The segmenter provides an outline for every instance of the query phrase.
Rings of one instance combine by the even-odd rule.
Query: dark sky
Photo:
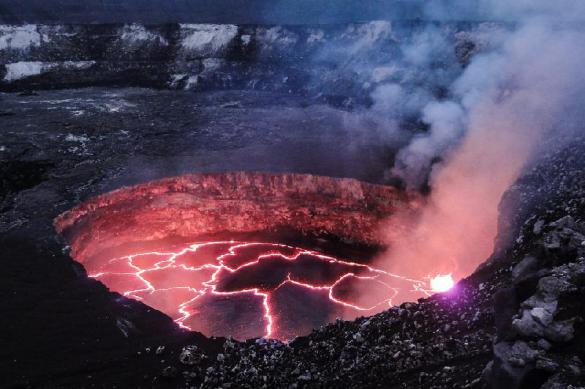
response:
[[[252,23],[289,24],[340,23],[351,21],[363,21],[379,19],[400,19],[416,17],[420,0],[0,0],[0,22],[63,23],[141,22],[146,23],[178,22],[211,23]]]

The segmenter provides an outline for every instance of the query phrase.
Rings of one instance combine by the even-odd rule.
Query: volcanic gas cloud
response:
[[[492,253],[498,228],[499,206],[502,196],[521,174],[548,148],[567,142],[579,132],[571,123],[581,123],[584,81],[581,75],[585,54],[583,43],[585,33],[569,25],[561,25],[545,18],[528,18],[510,30],[503,30],[491,49],[476,55],[460,76],[449,87],[448,99],[433,101],[423,108],[424,119],[429,126],[428,133],[413,138],[412,142],[398,153],[398,160],[405,165],[401,168],[394,167],[392,173],[401,176],[409,185],[416,185],[421,176],[420,167],[428,168],[430,194],[423,210],[414,218],[409,215],[394,214],[388,225],[391,247],[376,263],[379,267],[413,277],[425,277],[431,267],[440,274],[451,274],[457,280],[470,274]],[[393,226],[407,224],[412,227],[399,240],[394,236]],[[501,229],[501,243],[505,244],[505,229]],[[503,220],[514,215],[502,214]],[[431,165],[431,158],[440,162]]]
[[[89,276],[102,282],[112,290],[165,312],[182,327],[217,336],[232,336],[240,339],[268,337],[286,340],[308,332],[339,317],[348,318],[374,313],[402,301],[415,299],[430,292],[429,282],[405,277],[367,265],[371,257],[355,254],[380,247],[378,224],[398,210],[405,213],[418,211],[421,201],[416,195],[409,195],[390,187],[367,184],[352,180],[292,174],[225,173],[182,176],[122,189],[93,199],[60,216],[55,223],[58,230],[71,244],[73,257],[85,266]],[[444,290],[446,283],[432,285],[437,290]],[[362,290],[370,291],[366,298]]]

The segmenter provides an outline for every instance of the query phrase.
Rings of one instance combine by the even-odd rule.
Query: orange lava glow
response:
[[[244,338],[258,336],[285,340],[307,333],[317,325],[322,325],[339,317],[347,318],[376,313],[393,305],[394,299],[403,300],[403,295],[429,295],[432,291],[425,288],[426,282],[407,278],[360,263],[341,260],[309,250],[280,244],[219,241],[184,245],[165,252],[144,252],[103,261],[84,263],[90,276],[101,281],[112,290],[142,302],[169,315],[180,327],[203,332],[208,335],[229,336]],[[366,300],[360,299],[359,287],[378,291],[377,298]],[[257,312],[254,320],[240,317],[246,309]],[[315,313],[330,312],[329,316],[320,318],[320,323],[310,316]],[[236,316],[236,320],[222,316],[224,311]],[[235,334],[221,324],[222,319],[226,321]],[[217,305],[224,309],[217,315]],[[292,312],[300,317],[291,318]],[[296,303],[299,308],[289,308]],[[438,290],[435,284],[431,290]]]
[[[432,278],[430,282],[431,290],[438,293],[445,292],[451,289],[455,284],[451,274],[446,275],[438,275]]]

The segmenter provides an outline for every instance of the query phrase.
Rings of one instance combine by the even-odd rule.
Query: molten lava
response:
[[[393,299],[402,291],[424,293],[424,282],[405,278],[363,264],[341,260],[312,251],[274,243],[249,243],[220,241],[190,244],[168,252],[145,252],[111,259],[96,265],[86,263],[90,276],[101,281],[113,290],[163,311],[184,328],[200,331],[208,335],[233,336],[238,338],[265,337],[286,340],[310,332],[314,327],[325,324],[336,317],[353,317],[378,311],[391,306]],[[356,292],[358,287],[380,290],[378,301],[362,302]]]
[[[438,275],[432,278],[430,282],[431,290],[438,293],[445,292],[449,290],[453,287],[455,283],[453,279],[451,274],[446,275]]]
[[[393,304],[415,300],[431,292],[427,281],[395,275],[381,268],[371,266],[372,257],[388,240],[389,235],[403,236],[405,226],[397,223],[381,237],[379,225],[397,212],[407,215],[415,214],[424,202],[420,196],[389,186],[375,185],[354,180],[286,173],[227,172],[183,175],[124,188],[92,198],[56,218],[55,227],[70,246],[72,257],[86,268],[90,275],[115,291],[153,307],[172,317],[180,326],[212,336],[232,336],[239,339],[268,337],[286,340],[305,334],[340,317],[346,319],[377,313]],[[324,255],[323,251],[336,253],[345,258],[360,258],[347,261]],[[295,246],[317,247],[320,252]],[[243,243],[267,241],[274,243]]]

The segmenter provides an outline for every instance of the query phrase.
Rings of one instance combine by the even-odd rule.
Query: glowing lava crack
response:
[[[419,195],[388,186],[370,184],[351,179],[288,173],[224,172],[194,174],[172,177],[123,188],[97,196],[58,216],[55,220],[56,230],[71,247],[71,256],[85,267],[89,274],[114,291],[142,302],[172,317],[180,326],[211,336],[231,336],[238,339],[268,337],[286,340],[305,334],[338,318],[351,319],[357,316],[374,314],[394,304],[415,300],[429,293],[429,280],[421,281],[393,274],[372,266],[374,253],[408,233],[409,226],[392,217],[398,212],[402,215],[416,215],[425,202]],[[249,243],[258,239],[281,243],[300,242],[369,262],[345,261],[310,250],[274,243]],[[443,291],[449,284],[445,278],[431,287]],[[382,240],[380,230],[381,222],[385,226]],[[399,221],[388,224],[387,219]]]
[[[111,289],[169,314],[181,327],[217,336],[233,336],[241,339],[257,337],[266,337],[286,340],[303,334],[338,317],[349,318],[382,310],[392,305],[392,300],[400,293],[425,293],[424,282],[401,277],[367,265],[341,260],[312,251],[275,243],[249,243],[220,241],[192,244],[176,248],[175,252],[147,252],[111,259],[94,268],[91,262],[85,264],[90,276],[101,281]],[[377,289],[379,298],[373,301],[360,301],[360,288]]]

